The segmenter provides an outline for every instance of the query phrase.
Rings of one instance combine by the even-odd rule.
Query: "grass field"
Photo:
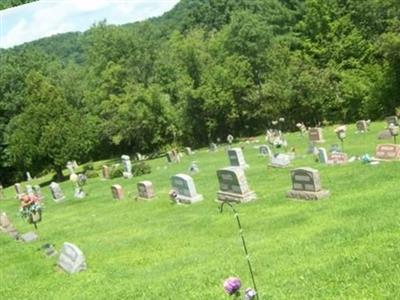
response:
[[[53,203],[47,187],[41,189],[46,197],[43,219],[38,228],[39,240],[30,244],[21,244],[0,233],[0,299],[229,299],[222,289],[223,280],[232,275],[241,277],[244,287],[252,285],[233,214],[227,210],[220,214],[215,200],[218,187],[216,170],[228,165],[228,158],[223,148],[216,153],[209,153],[204,149],[197,150],[194,156],[184,158],[180,164],[167,165],[165,158],[149,161],[153,173],[129,180],[119,179],[105,181],[90,179],[86,187],[89,196],[82,200],[73,199],[73,183],[64,181],[61,185],[68,199],[62,203]],[[249,185],[258,195],[257,201],[237,206],[241,219],[255,273],[260,299],[395,299],[400,297],[400,199],[400,162],[365,165],[358,161],[344,166],[329,166],[316,163],[311,155],[306,155],[308,140],[297,133],[287,135],[289,146],[295,147],[297,154],[292,167],[309,166],[320,170],[322,186],[331,191],[330,199],[312,202],[293,201],[286,198],[284,193],[291,188],[289,169],[268,169],[266,158],[260,157],[252,144],[245,145],[244,154],[249,167],[246,172]],[[204,201],[190,206],[171,205],[168,197],[170,176],[187,170],[192,159],[198,163],[201,172],[193,176],[198,192],[204,196]],[[59,250],[64,241],[72,242],[82,249],[87,259],[88,269],[78,274],[68,275],[55,268],[56,258],[46,258],[38,248],[45,243],[54,243]],[[384,123],[372,123],[370,133],[355,135],[355,125],[349,125],[344,149],[350,155],[374,154],[378,132],[384,127]],[[5,191],[7,199],[0,202],[0,211],[6,212],[21,233],[33,229],[18,216],[19,205],[12,187]],[[144,179],[153,181],[157,196],[152,202],[133,201],[137,182]],[[112,200],[110,186],[119,182],[133,198],[120,201]],[[325,146],[329,149],[331,144],[339,143],[331,127],[324,128]],[[100,168],[102,161],[95,164]]]

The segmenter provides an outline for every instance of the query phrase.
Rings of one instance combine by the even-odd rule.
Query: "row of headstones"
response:
[[[244,203],[256,199],[256,193],[250,190],[243,168],[233,167],[228,167],[217,170],[217,175],[219,183],[219,190],[217,193],[217,200],[221,201],[236,202]],[[298,168],[291,171],[292,183],[292,190],[288,192],[288,196],[292,198],[309,199],[320,199],[329,195],[329,192],[322,189],[318,170],[310,168]],[[191,204],[203,200],[203,196],[197,192],[192,176],[184,174],[178,174],[171,177],[171,184],[172,188],[176,193],[174,197],[177,203]],[[140,181],[137,186],[139,198],[150,199],[155,196],[153,184],[149,181]],[[123,199],[124,195],[123,190],[121,185],[116,184],[111,187],[113,198],[117,200]]]
[[[72,274],[86,269],[86,261],[85,257],[80,249],[76,245],[66,242],[65,242],[62,247],[58,261],[57,265],[67,272]],[[15,240],[19,240],[25,242],[31,242],[36,241],[38,237],[34,232],[30,232],[21,235],[11,222],[6,213],[0,213],[0,231],[8,235]],[[46,247],[45,252],[46,256],[52,256],[58,253],[53,247]]]

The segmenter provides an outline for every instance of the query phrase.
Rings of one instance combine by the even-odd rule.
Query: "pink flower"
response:
[[[235,277],[228,277],[224,282],[224,290],[230,295],[232,295],[238,292],[241,286],[241,282],[239,278]]]

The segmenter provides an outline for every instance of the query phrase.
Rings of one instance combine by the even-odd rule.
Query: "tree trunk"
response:
[[[61,166],[57,166],[55,167],[56,175],[56,181],[59,182],[63,181],[63,177],[62,168]]]

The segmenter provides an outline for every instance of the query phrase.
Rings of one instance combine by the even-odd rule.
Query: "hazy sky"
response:
[[[60,33],[72,31],[83,31],[87,29],[95,22],[107,19],[107,24],[123,24],[146,19],[150,17],[158,16],[171,9],[180,0],[40,0],[40,1],[4,10],[0,11],[0,48],[6,48],[21,44],[30,41]]]

